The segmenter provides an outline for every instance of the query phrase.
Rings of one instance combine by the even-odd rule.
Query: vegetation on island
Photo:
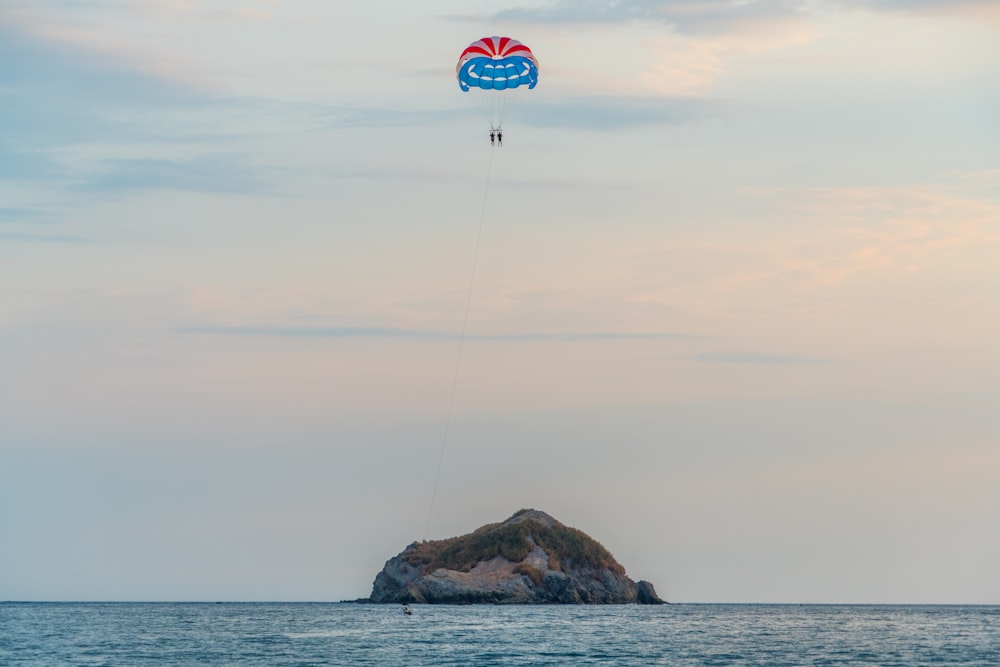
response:
[[[626,572],[605,547],[581,531],[556,522],[549,526],[531,518],[517,519],[530,510],[520,510],[504,523],[487,525],[470,534],[445,540],[416,542],[410,545],[402,555],[403,561],[425,572],[430,572],[440,568],[468,573],[477,563],[500,556],[519,565],[517,571],[527,576],[537,584],[541,581],[542,572],[530,564],[521,563],[537,545],[549,555],[548,569],[568,573],[581,567],[596,570],[606,569],[623,576]]]

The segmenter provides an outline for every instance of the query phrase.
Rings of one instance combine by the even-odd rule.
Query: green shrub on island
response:
[[[440,568],[467,573],[478,563],[500,556],[514,563],[522,562],[537,545],[549,555],[548,569],[566,572],[580,568],[596,570],[606,569],[623,576],[626,572],[607,549],[581,531],[556,522],[551,527],[529,517],[519,521],[513,521],[530,510],[521,510],[504,523],[487,525],[468,535],[446,540],[412,543],[403,555],[404,562],[429,572]],[[538,585],[543,573],[528,564],[522,564],[522,572]]]
[[[541,570],[527,563],[520,563],[513,568],[513,572],[516,574],[522,574],[528,577],[536,587],[541,586],[544,576]]]

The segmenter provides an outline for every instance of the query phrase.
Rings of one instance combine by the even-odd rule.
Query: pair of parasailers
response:
[[[502,147],[502,129],[498,128],[492,128],[489,135],[490,137],[491,145],[498,145]]]

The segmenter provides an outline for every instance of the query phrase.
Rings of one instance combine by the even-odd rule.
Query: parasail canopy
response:
[[[457,79],[461,90],[471,94],[474,101],[491,123],[491,128],[500,128],[507,113],[519,98],[519,93],[536,87],[538,79],[538,62],[530,48],[517,40],[503,36],[491,36],[472,42],[460,55],[456,69]]]

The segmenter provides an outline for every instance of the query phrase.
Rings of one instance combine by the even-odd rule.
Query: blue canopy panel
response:
[[[521,56],[509,56],[502,59],[495,59],[487,57],[481,57],[473,58],[463,63],[458,74],[458,80],[461,90],[468,91],[472,88],[478,88],[488,90],[502,90],[516,88],[526,84],[530,90],[536,86],[538,78],[538,68],[531,59]]]

